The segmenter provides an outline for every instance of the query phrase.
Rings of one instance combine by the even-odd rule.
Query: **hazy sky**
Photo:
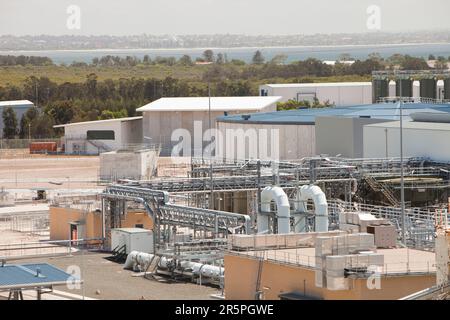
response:
[[[0,34],[26,35],[49,34],[53,35],[70,34],[92,35],[107,34],[115,35],[148,34],[212,34],[216,33],[265,34],[357,33],[368,31],[366,24],[368,17],[366,10],[371,5],[378,5],[381,9],[381,31],[409,31],[429,29],[450,29],[450,0],[445,0],[0,0]],[[77,5],[81,10],[81,30],[67,29],[66,22],[69,16],[66,12],[68,5]]]

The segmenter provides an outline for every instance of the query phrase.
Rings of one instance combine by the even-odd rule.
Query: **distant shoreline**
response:
[[[186,47],[172,48],[115,48],[93,49],[49,49],[17,50],[0,50],[0,53],[25,53],[48,52],[108,52],[121,51],[140,52],[149,50],[150,51],[165,51],[200,50],[247,50],[252,49],[256,50],[261,49],[289,49],[322,48],[354,48],[377,47],[395,47],[410,46],[433,45],[449,45],[450,42],[424,42],[422,43],[402,43],[370,44],[357,44],[353,45],[349,44],[345,45],[312,45],[290,46],[254,46],[232,47],[194,47],[190,48]]]

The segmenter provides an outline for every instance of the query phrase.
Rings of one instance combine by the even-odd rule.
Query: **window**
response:
[[[87,140],[115,140],[115,132],[112,130],[88,130],[87,133]]]

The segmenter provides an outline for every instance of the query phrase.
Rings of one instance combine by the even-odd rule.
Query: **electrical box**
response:
[[[153,236],[153,232],[150,230],[139,228],[117,228],[111,230],[111,249],[118,249],[125,246],[125,252],[128,254],[133,251],[136,251],[148,253],[154,253]]]

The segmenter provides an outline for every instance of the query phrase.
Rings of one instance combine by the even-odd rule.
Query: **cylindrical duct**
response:
[[[396,96],[399,97],[412,97],[413,95],[413,81],[409,79],[400,79],[396,81]]]
[[[373,99],[373,103],[377,103],[380,99],[381,98],[388,97],[389,95],[389,81],[387,80],[373,80],[372,85],[373,94],[372,95]]]
[[[420,95],[423,99],[424,98],[436,99],[437,85],[436,80],[434,79],[423,79],[421,80],[420,81]]]

